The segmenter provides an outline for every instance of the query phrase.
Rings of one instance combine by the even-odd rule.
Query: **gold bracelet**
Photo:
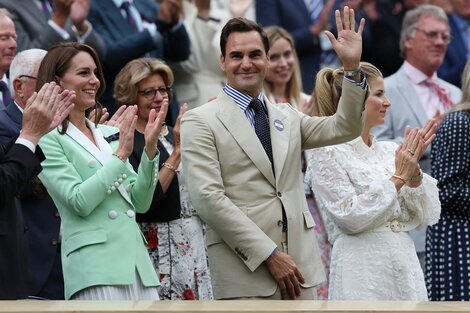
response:
[[[175,174],[179,174],[179,172],[174,166],[169,163],[164,162],[162,165],[162,167],[168,168],[169,169],[175,173]]]
[[[402,177],[398,175],[394,175],[396,174],[392,175],[392,177],[400,180],[404,182],[404,184],[407,184],[407,180],[406,180]]]
[[[124,163],[126,163],[126,160],[124,158],[117,154],[113,152],[112,155],[116,157],[122,161]]]

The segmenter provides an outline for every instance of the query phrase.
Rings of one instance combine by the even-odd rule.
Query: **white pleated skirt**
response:
[[[139,275],[136,269],[135,282],[131,285],[101,285],[89,287],[79,291],[72,295],[71,300],[147,300],[154,301],[159,300],[157,289],[157,287],[145,287],[142,283]]]

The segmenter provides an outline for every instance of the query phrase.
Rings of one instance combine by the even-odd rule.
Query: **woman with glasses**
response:
[[[174,128],[166,127],[159,138],[157,147],[160,152],[159,179],[150,209],[146,214],[138,215],[137,220],[148,242],[147,247],[161,281],[159,293],[161,299],[174,300],[182,299],[199,300],[212,300],[212,291],[208,266],[203,223],[197,215],[190,201],[181,166],[180,131],[180,121],[182,116],[188,109],[185,103],[181,108]],[[137,122],[134,140],[134,150],[130,157],[131,164],[137,169],[145,142],[142,132],[145,128],[150,110],[154,109],[158,111],[164,103],[171,101],[173,79],[173,73],[167,65],[158,59],[142,58],[129,62],[118,74],[115,81],[115,99],[118,104],[127,106],[137,104]]]
[[[60,126],[43,137],[39,143],[45,156],[39,177],[59,210],[62,224],[61,251],[65,292],[65,299],[82,300],[158,300],[157,288],[159,281],[145,246],[145,241],[136,222],[136,213],[144,213],[149,209],[158,179],[158,167],[159,153],[156,146],[168,106],[166,102],[158,110],[150,109],[145,129],[140,129],[144,134],[145,149],[142,153],[140,167],[134,171],[128,161],[134,145],[134,130],[136,126],[136,106],[129,107],[124,113],[119,129],[105,125],[98,125],[101,106],[97,100],[104,90],[103,72],[96,52],[89,46],[75,42],[57,44],[49,49],[39,68],[36,89],[48,82],[55,81],[61,88],[75,91],[76,97],[72,111]],[[93,109],[98,110],[94,122],[86,118],[86,114]]]

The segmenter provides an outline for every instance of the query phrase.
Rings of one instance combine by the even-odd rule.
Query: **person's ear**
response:
[[[13,87],[15,94],[22,98],[24,97],[24,94],[22,89],[23,83],[22,79],[16,78],[13,80]]]

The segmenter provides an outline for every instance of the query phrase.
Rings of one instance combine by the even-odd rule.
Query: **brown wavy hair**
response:
[[[38,74],[36,84],[36,91],[39,91],[42,86],[46,83],[54,81],[58,83],[58,78],[62,78],[69,69],[70,68],[72,59],[80,52],[86,52],[92,57],[97,67],[97,77],[100,82],[100,85],[97,91],[96,98],[97,100],[102,95],[105,89],[105,81],[101,64],[98,55],[94,49],[88,45],[75,42],[63,42],[55,45],[50,48],[42,61],[38,71]],[[98,124],[102,115],[102,106],[96,99],[95,106],[85,111],[86,116],[91,110],[95,109],[96,113],[94,123]],[[69,121],[68,116],[62,123],[59,133],[64,134],[67,129]]]

